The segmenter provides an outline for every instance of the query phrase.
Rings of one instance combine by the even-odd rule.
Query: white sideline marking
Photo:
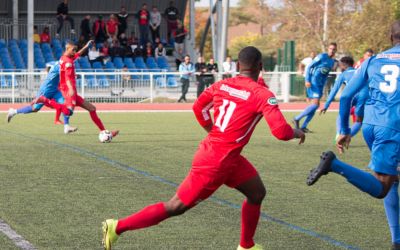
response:
[[[16,232],[5,222],[1,219],[0,220],[0,232],[1,232],[7,236],[14,244],[16,246],[24,250],[36,250],[36,249],[31,243],[27,241],[20,235]]]
[[[191,110],[98,110],[95,112],[102,113],[177,113],[194,112]],[[282,112],[300,112],[304,109],[281,109]],[[45,111],[41,111],[38,113],[53,113],[56,111],[47,110]],[[78,111],[74,111],[74,113],[83,113],[88,112],[85,110],[76,110]],[[336,109],[330,109],[326,112],[337,112],[340,110]],[[8,111],[0,111],[0,113],[8,113]]]

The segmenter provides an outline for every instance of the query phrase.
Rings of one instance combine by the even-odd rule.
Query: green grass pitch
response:
[[[61,126],[52,125],[53,113],[38,114],[16,116],[10,124],[0,123],[0,218],[4,220],[17,232],[39,249],[101,249],[101,223],[103,219],[124,217],[151,203],[168,200],[175,192],[174,186],[128,169],[130,167],[178,184],[182,181],[190,168],[192,157],[205,133],[196,122],[192,113],[101,113],[100,116],[108,129],[121,129],[120,135],[110,144],[98,143],[98,132],[86,113],[76,113],[71,121],[80,128],[75,135],[63,135]],[[296,141],[282,142],[272,137],[264,121],[260,122],[249,144],[242,153],[257,167],[267,189],[267,196],[262,207],[262,212],[282,222],[261,219],[255,240],[267,249],[342,249],[334,244],[329,239],[361,249],[388,249],[390,245],[390,236],[385,217],[382,201],[374,199],[350,186],[342,177],[332,174],[324,177],[313,187],[306,186],[305,181],[309,170],[318,163],[320,153],[325,150],[334,150],[335,120],[337,113],[329,113],[324,116],[316,116],[309,127],[316,132],[308,135],[305,144],[299,146]],[[214,196],[229,203],[220,204],[214,200],[205,201],[182,216],[170,219],[157,226],[124,234],[114,249],[237,249],[240,231],[240,209],[233,207],[241,204],[243,197],[236,191],[223,186]],[[339,158],[364,169],[369,160],[369,152],[360,133],[352,142],[350,150]],[[0,249],[16,249],[12,242],[0,233]],[[285,113],[288,120],[295,114]]]

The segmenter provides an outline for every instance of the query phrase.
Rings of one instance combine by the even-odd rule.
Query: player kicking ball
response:
[[[58,88],[59,82],[59,78],[60,66],[58,62],[47,63],[46,68],[48,73],[37,94],[37,97],[43,96],[49,99],[53,99],[53,102],[61,104],[64,103],[64,99],[61,93]],[[19,114],[26,114],[38,112],[43,107],[43,103],[37,103],[29,105],[24,107],[17,109],[10,108],[7,114],[7,122],[9,123],[13,117]],[[67,134],[77,131],[77,127],[70,127],[68,119],[64,119],[64,133]],[[60,114],[61,110],[56,109],[56,114],[54,124],[63,124],[59,119]]]
[[[65,51],[63,55],[60,59],[60,79],[59,88],[65,100],[64,104],[57,103],[54,99],[50,99],[43,95],[38,98],[33,102],[38,103],[43,103],[47,106],[49,106],[61,111],[65,117],[64,119],[65,123],[69,123],[69,119],[72,115],[75,108],[75,106],[79,106],[88,111],[92,120],[99,129],[101,131],[106,130],[102,122],[98,116],[96,111],[96,107],[92,104],[84,99],[77,93],[76,82],[75,68],[74,61],[79,58],[80,54],[89,48],[93,41],[89,41],[78,53],[77,51],[77,46],[71,42],[67,42]],[[118,136],[119,130],[111,131],[112,137]]]
[[[266,120],[273,135],[280,140],[290,140],[294,138],[300,138],[300,145],[305,141],[305,135],[301,130],[293,129],[286,121],[279,108],[274,94],[265,87],[259,85],[257,81],[262,65],[262,54],[257,48],[249,46],[239,52],[237,65],[240,73],[237,77],[226,79],[215,83],[205,90],[194,103],[193,110],[198,121],[208,134],[205,139],[201,142],[192,162],[192,167],[188,175],[179,186],[175,195],[168,202],[161,202],[148,206],[137,212],[125,218],[117,220],[109,219],[103,222],[103,244],[105,249],[109,250],[116,242],[120,235],[127,231],[149,227],[157,224],[171,217],[181,215],[212,195],[220,186],[226,185],[239,191],[246,197],[242,206],[242,221],[240,242],[237,249],[263,249],[260,245],[255,244],[253,239],[259,219],[261,205],[266,193],[264,185],[256,169],[241,153],[244,146],[248,143],[256,125],[263,116]],[[211,117],[210,110],[214,106],[214,123]]]
[[[371,153],[371,159],[368,167],[372,170],[373,174],[363,171],[337,159],[334,153],[330,151],[322,154],[320,164],[311,171],[307,179],[307,185],[313,185],[323,175],[333,172],[343,176],[350,183],[360,190],[380,199],[385,198],[384,203],[388,222],[392,237],[392,249],[400,249],[399,201],[398,190],[398,178],[400,162],[400,88],[398,83],[400,79],[400,21],[395,21],[391,28],[391,40],[394,47],[366,60],[357,71],[348,85],[343,92],[340,102],[341,131],[336,145],[340,153],[347,149],[351,140],[349,124],[349,106],[354,96],[358,93],[368,92],[365,105],[363,125],[363,134]]]

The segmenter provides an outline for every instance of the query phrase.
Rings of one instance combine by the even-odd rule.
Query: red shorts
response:
[[[258,173],[254,167],[246,158],[241,155],[230,156],[225,153],[213,148],[213,146],[208,143],[202,142],[194,157],[192,168],[187,176],[178,188],[177,194],[180,199],[186,206],[191,207],[212,195],[220,186],[224,184],[232,188],[235,188],[258,175]]]
[[[74,96],[69,96],[68,91],[61,91],[63,96],[65,100],[64,99],[64,104],[66,107],[74,109],[76,105],[77,106],[82,106],[83,102],[84,104],[84,99],[80,96],[78,94],[72,95]],[[76,91],[75,92],[76,94]]]

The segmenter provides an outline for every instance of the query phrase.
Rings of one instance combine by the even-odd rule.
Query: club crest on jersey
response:
[[[278,103],[276,98],[274,97],[270,97],[267,101],[268,104],[273,105],[277,105]]]
[[[220,90],[228,92],[230,96],[233,96],[241,99],[246,100],[249,98],[250,94],[250,92],[243,90],[236,89],[231,87],[224,84],[222,84],[220,88]]]
[[[72,67],[72,64],[68,62],[67,64],[66,62],[66,68]]]

